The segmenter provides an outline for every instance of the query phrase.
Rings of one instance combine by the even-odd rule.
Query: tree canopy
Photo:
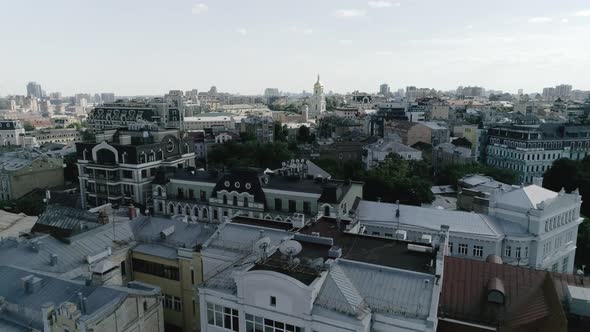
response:
[[[470,174],[483,174],[494,178],[495,180],[509,184],[516,184],[518,179],[517,173],[514,170],[498,168],[478,163],[471,163],[469,164],[453,164],[443,167],[436,177],[437,184],[451,184],[456,185],[459,179]]]
[[[231,141],[224,142],[226,143],[214,145],[208,153],[208,162],[210,167],[215,167],[219,168],[224,167],[232,168],[233,167],[244,167],[277,168],[281,166],[281,162],[292,158],[293,154],[288,148],[288,144],[283,142],[265,143],[264,144],[254,141],[250,141],[243,143],[238,143]]]

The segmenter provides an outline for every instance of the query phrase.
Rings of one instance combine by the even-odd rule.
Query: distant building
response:
[[[8,146],[10,145],[15,146],[19,146],[23,145],[23,139],[25,132],[25,130],[22,124],[19,120],[0,120],[0,145],[4,146]]]
[[[316,83],[314,85],[313,95],[309,98],[309,118],[316,118],[320,115],[326,111],[326,101],[324,93],[324,87],[320,81],[320,76],[318,75]]]
[[[240,125],[240,133],[246,133],[255,137],[258,142],[263,143],[274,142],[274,119],[270,116],[249,116],[242,119]]]
[[[115,94],[113,93],[101,93],[100,96],[100,102],[103,103],[114,103],[115,101]]]
[[[367,145],[363,149],[363,161],[366,169],[370,169],[376,166],[381,162],[386,159],[389,154],[396,154],[407,160],[422,160],[422,152],[398,142],[386,139],[379,139],[377,142]]]
[[[275,88],[266,88],[264,92],[264,97],[267,98],[279,97],[280,95],[279,89]]]
[[[473,163],[477,161],[477,159],[470,148],[463,147],[457,146],[452,143],[444,143],[433,147],[432,152],[432,164],[435,171],[439,171],[443,168],[448,165],[459,164],[468,164]]]
[[[61,158],[51,158],[35,150],[22,150],[24,151],[7,152],[0,154],[0,200],[15,200],[25,195],[35,189],[43,189],[63,185],[64,181],[63,172],[63,162]]]
[[[535,177],[542,177],[545,171],[549,169],[555,160],[562,158],[568,158],[574,160],[581,160],[590,153],[590,127],[586,126],[571,124],[546,123],[538,125],[515,125],[495,126],[488,129],[485,152],[486,156],[485,163],[491,166],[515,170],[519,177],[519,181],[526,183],[531,183]]]
[[[39,84],[35,82],[29,82],[27,85],[27,96],[29,97],[38,98],[42,98],[43,96],[43,91],[40,84]]]
[[[570,85],[563,84],[555,87],[555,89],[556,97],[564,99],[569,99],[570,96],[572,91],[572,86]]]
[[[122,101],[107,103],[97,106],[88,114],[87,122],[89,129],[96,131],[111,129],[126,128],[129,126],[137,126],[152,125],[163,129],[176,128],[181,128],[184,120],[184,114],[181,110],[181,106],[176,105],[170,100],[162,98],[155,98],[148,101],[139,100],[126,102]]]
[[[245,118],[245,116],[241,116],[235,115],[228,113],[224,113],[213,112],[209,113],[205,113],[190,117],[184,117],[184,128],[189,131],[209,129],[238,131],[239,129],[241,119]]]
[[[417,88],[414,86],[408,86],[407,88],[406,86],[405,98],[409,101],[414,101],[417,99],[418,93]]]
[[[41,129],[26,134],[34,137],[37,144],[42,145],[49,143],[63,143],[65,144],[82,140],[81,139],[80,132],[75,129]]]
[[[379,88],[379,93],[384,96],[386,97],[390,96],[391,92],[390,93],[390,88],[387,83],[386,85],[385,83],[383,84],[381,84]]]
[[[188,138],[179,137],[179,130],[111,130],[97,135],[96,143],[80,142],[76,144],[77,162],[82,202],[83,207],[98,206],[108,203],[127,203],[131,202],[145,206],[151,201],[151,182],[154,178],[159,167],[185,168],[194,165],[194,147]]]
[[[385,130],[394,132],[401,137],[403,144],[410,146],[412,146],[418,142],[421,142],[429,144],[433,146],[440,144],[449,142],[450,134],[449,129],[435,122],[419,122],[417,123],[405,121],[393,121],[388,124]]]

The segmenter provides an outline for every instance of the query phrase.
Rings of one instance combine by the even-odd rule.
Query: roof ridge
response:
[[[348,304],[357,315],[360,315],[366,312],[364,306],[365,302],[364,298],[358,290],[352,281],[348,276],[343,268],[338,264],[334,264],[331,268],[329,276],[333,280],[336,285],[338,290],[343,296],[346,300]]]

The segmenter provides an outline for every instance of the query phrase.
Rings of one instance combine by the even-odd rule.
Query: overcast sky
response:
[[[504,0],[484,1],[462,0],[220,0],[6,0],[1,3],[0,38],[2,45],[0,56],[0,95],[24,94],[27,81],[38,81],[47,92],[60,91],[65,94],[84,92],[114,92],[119,95],[162,94],[171,89],[206,89],[215,84],[219,91],[246,94],[261,94],[266,87],[276,87],[283,91],[310,91],[319,72],[326,91],[343,92],[358,90],[372,92],[383,82],[395,89],[411,85],[447,90],[462,85],[475,85],[512,92],[522,87],[527,92],[538,92],[544,87],[564,83],[572,84],[575,89],[590,90],[590,0]]]

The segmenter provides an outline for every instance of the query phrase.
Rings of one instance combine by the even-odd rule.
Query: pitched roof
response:
[[[475,324],[482,324],[487,326],[498,327],[502,330],[537,331],[554,331],[556,326],[565,326],[565,317],[558,300],[558,295],[548,272],[509,265],[446,256],[445,261],[442,292],[439,304],[439,317],[458,320]],[[488,283],[492,278],[497,278],[502,281],[504,304],[488,302]]]
[[[32,229],[32,232],[48,233],[60,237],[68,237],[85,230],[99,227],[97,215],[84,210],[56,205],[49,205],[45,211],[41,214]]]
[[[512,206],[516,206],[529,209],[536,209],[538,204],[558,196],[558,193],[552,191],[541,187],[536,185],[530,185],[523,188],[516,189],[509,192],[503,195],[498,198],[498,203],[501,203]]]

